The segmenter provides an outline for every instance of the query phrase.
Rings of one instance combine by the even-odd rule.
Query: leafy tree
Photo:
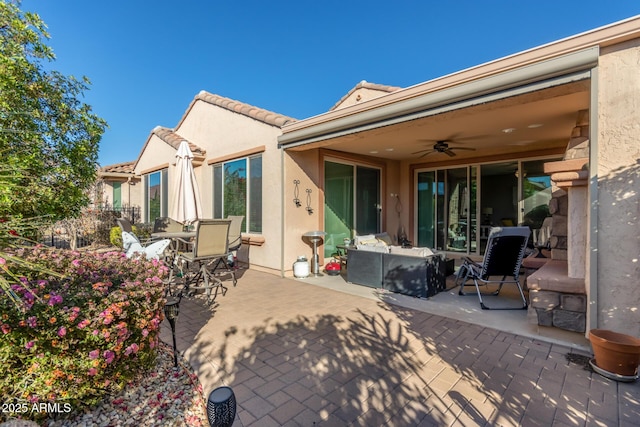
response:
[[[88,190],[95,180],[99,142],[106,127],[106,122],[93,113],[91,107],[81,100],[90,83],[86,76],[80,79],[47,69],[46,65],[55,60],[55,55],[46,42],[49,38],[45,25],[38,15],[20,10],[20,1],[0,0],[0,173],[4,181],[0,188],[0,218],[28,218],[47,215],[54,219],[76,216],[88,202]]]

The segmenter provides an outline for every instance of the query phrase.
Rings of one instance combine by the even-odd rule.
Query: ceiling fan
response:
[[[462,150],[475,151],[475,148],[467,147],[449,147],[449,143],[454,142],[450,140],[439,140],[434,144],[432,149],[422,150],[411,154],[422,154],[418,157],[423,157],[429,154],[434,153],[444,153],[451,157],[456,155],[453,150]]]

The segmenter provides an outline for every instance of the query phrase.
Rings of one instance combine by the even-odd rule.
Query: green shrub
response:
[[[17,307],[3,290],[0,291],[0,401],[7,404],[30,405],[43,402],[69,405],[75,412],[97,403],[110,394],[118,392],[137,376],[154,365],[160,324],[163,317],[164,296],[162,279],[167,269],[160,263],[139,258],[127,259],[122,253],[114,252],[99,254],[38,247],[13,250],[10,257],[0,258],[0,275],[7,280],[9,272],[20,281],[11,288],[24,304],[22,308]],[[64,278],[56,278],[36,270],[27,270],[21,261],[33,263],[63,274]],[[16,415],[34,419],[42,418],[46,413],[28,411],[22,414],[0,413],[0,418]]]
[[[122,231],[119,225],[111,228],[109,237],[110,243],[114,246],[121,248],[123,247],[122,240]],[[146,238],[140,235],[140,231],[136,225],[132,225],[132,232],[139,238]],[[146,237],[150,237],[150,234]]]

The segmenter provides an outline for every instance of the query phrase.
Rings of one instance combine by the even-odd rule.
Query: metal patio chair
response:
[[[124,232],[133,233],[132,228],[132,226],[129,220],[125,218],[117,218],[116,220],[122,232]]]
[[[526,309],[528,305],[519,280],[520,271],[528,240],[531,233],[529,227],[496,227],[491,230],[482,263],[477,263],[467,257],[463,258],[464,262],[458,271],[455,282],[460,285],[459,295],[470,295],[464,292],[464,286],[475,286],[479,301],[482,309],[491,309],[483,303],[482,295],[499,295],[504,284],[515,284],[522,300],[522,306],[515,307],[499,308],[493,309]],[[497,284],[496,291],[481,293],[480,285],[487,286]],[[494,276],[502,276],[502,280],[490,280]],[[474,283],[467,283],[470,279]],[[513,277],[507,281],[507,277]]]
[[[208,220],[199,220],[196,231],[196,236],[193,242],[183,241],[184,244],[190,246],[192,250],[185,252],[179,252],[177,256],[177,264],[179,271],[174,280],[183,282],[179,294],[185,293],[189,295],[199,290],[204,290],[209,304],[213,303],[219,291],[224,295],[227,290],[221,278],[226,275],[230,276],[235,287],[236,281],[235,272],[227,265],[227,258],[229,253],[228,238],[231,220]],[[172,284],[170,282],[169,287],[170,294]]]
[[[171,218],[167,217],[157,217],[154,222],[153,233],[164,232],[178,232],[183,231],[183,224]]]
[[[228,240],[229,240],[229,251],[235,251],[239,249],[241,245],[242,241],[241,236],[241,229],[244,216],[228,216],[227,219],[231,221]]]

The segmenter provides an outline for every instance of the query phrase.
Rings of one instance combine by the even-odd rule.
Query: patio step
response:
[[[555,327],[566,330],[585,333],[586,327],[586,316],[587,300],[584,279],[572,278],[568,276],[567,262],[562,260],[549,260],[534,273],[527,277],[527,283],[529,291],[530,303],[528,316],[531,322],[543,326]]]

